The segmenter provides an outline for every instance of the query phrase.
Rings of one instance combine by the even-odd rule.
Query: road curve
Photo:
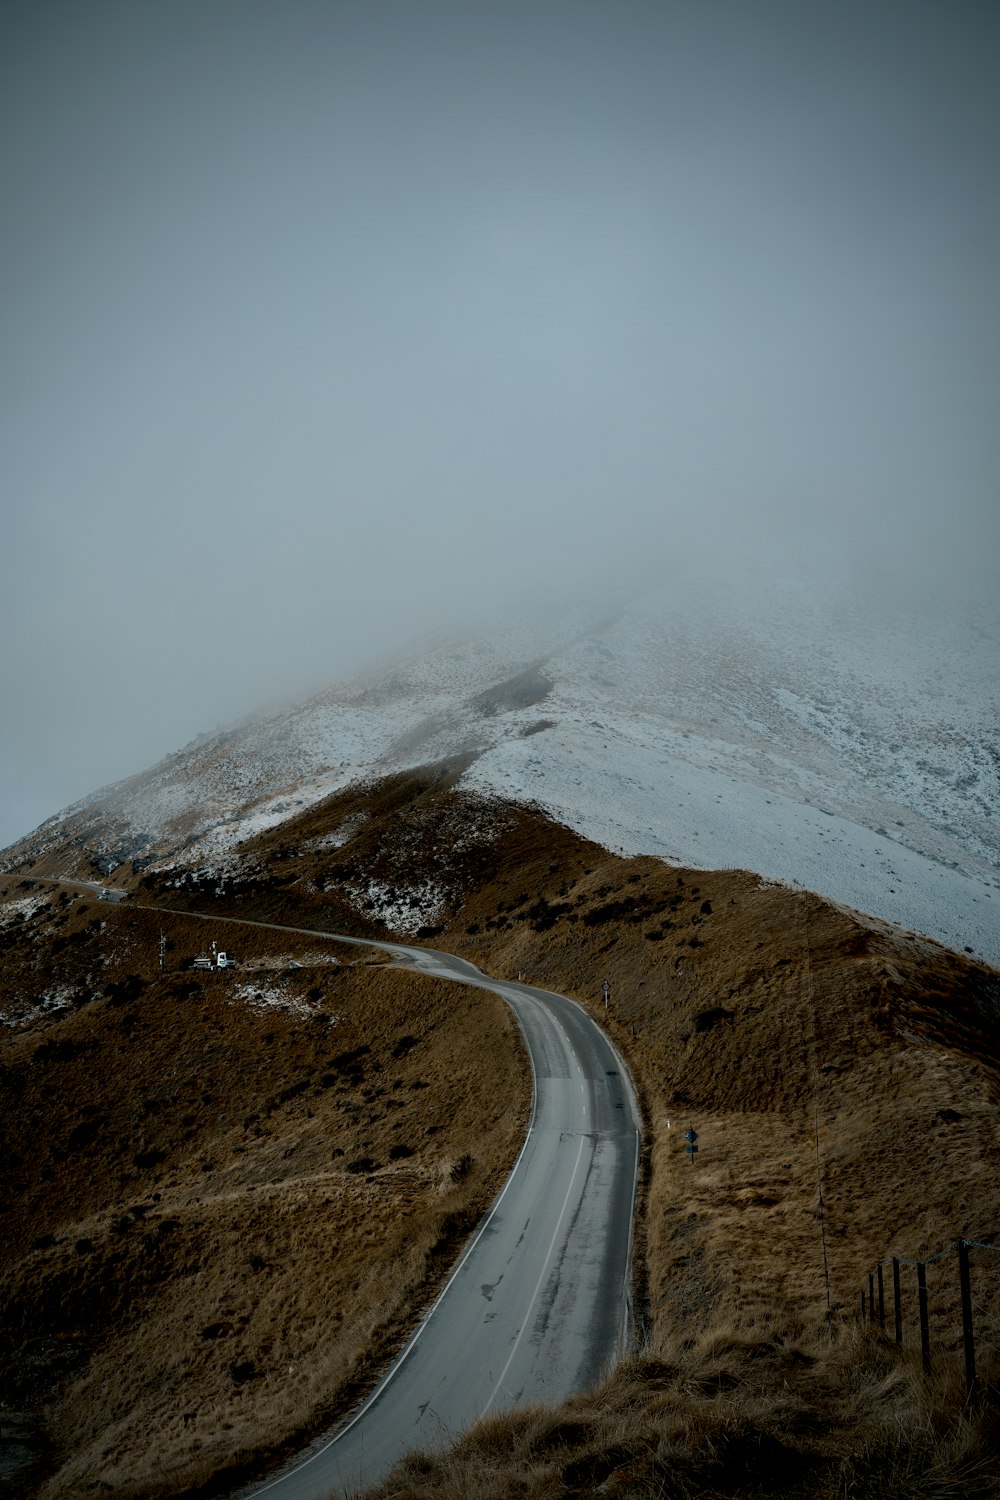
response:
[[[510,1176],[425,1319],[371,1397],[336,1433],[318,1442],[282,1474],[249,1493],[271,1500],[317,1500],[352,1494],[381,1478],[406,1452],[444,1447],[479,1417],[498,1410],[538,1402],[556,1402],[595,1383],[622,1351],[627,1337],[630,1252],[640,1141],[638,1109],[623,1061],[607,1037],[579,1005],[565,997],[527,985],[493,979],[465,960],[431,949],[342,937],[336,933],[252,923],[385,950],[400,964],[433,976],[493,990],[509,1004],[520,1023],[534,1071],[534,1105],[526,1140]]]

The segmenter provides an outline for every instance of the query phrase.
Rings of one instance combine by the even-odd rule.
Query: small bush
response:
[[[72,1130],[67,1142],[67,1150],[73,1152],[93,1143],[104,1121],[99,1119],[90,1119],[79,1122]]]
[[[137,999],[145,987],[146,981],[137,975],[131,974],[124,981],[108,983],[103,990],[112,1008],[124,1006]]]
[[[73,1059],[79,1052],[83,1050],[81,1046],[70,1039],[47,1039],[39,1044],[34,1053],[33,1058],[34,1062],[51,1061],[67,1061]]]
[[[275,1098],[273,1108],[289,1102],[306,1091],[309,1086],[309,1080],[301,1079],[279,1091]]]
[[[524,912],[525,919],[529,921],[536,932],[549,931],[561,918],[566,917],[570,910],[569,904],[564,902],[549,903],[542,897]]]
[[[693,1018],[692,1022],[693,1030],[697,1033],[703,1033],[710,1030],[721,1021],[732,1019],[734,1012],[722,1007],[714,1007],[697,1013]]]

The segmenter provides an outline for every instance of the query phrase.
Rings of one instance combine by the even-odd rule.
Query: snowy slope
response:
[[[238,861],[240,841],[348,784],[459,753],[475,756],[464,783],[487,793],[535,802],[575,829],[612,848],[659,855],[691,865],[749,868],[803,886],[1000,963],[1000,637],[995,614],[953,616],[874,605],[847,588],[755,587],[713,596],[692,581],[640,598],[609,617],[563,614],[420,651],[339,688],[188,747],[145,774],[69,809],[12,852],[11,858],[57,849],[70,832],[99,854],[107,871],[126,861],[223,869]]]

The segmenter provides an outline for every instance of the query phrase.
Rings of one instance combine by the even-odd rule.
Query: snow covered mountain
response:
[[[720,596],[691,578],[611,609],[552,614],[478,637],[441,642],[312,698],[196,741],[145,773],[75,804],[8,851],[3,867],[64,865],[70,854],[91,860],[109,878],[149,867],[230,871],[239,867],[241,841],[349,784],[440,759],[464,757],[463,785],[506,799],[533,802],[578,831],[612,848],[704,867],[740,867],[804,887],[1000,964],[1000,632],[995,611],[914,612],[841,588],[746,583]]]

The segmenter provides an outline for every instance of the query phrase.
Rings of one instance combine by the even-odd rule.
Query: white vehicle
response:
[[[215,951],[214,946],[212,951],[207,953],[203,951],[193,960],[192,967],[197,970],[210,971],[217,969],[235,968],[237,964],[237,959],[234,953],[223,951]]]

